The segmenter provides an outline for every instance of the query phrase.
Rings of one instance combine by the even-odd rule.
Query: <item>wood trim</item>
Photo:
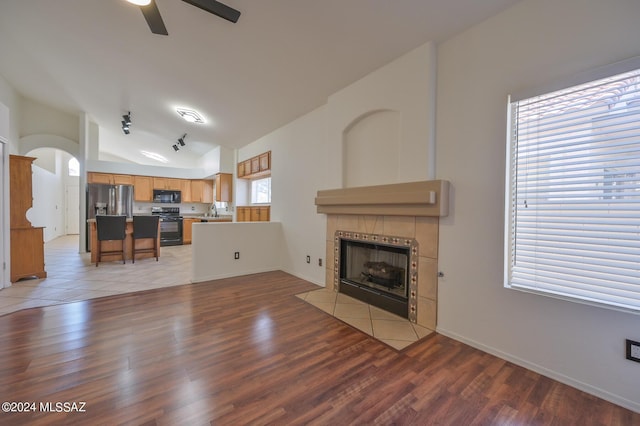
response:
[[[433,216],[442,217],[448,215],[449,197],[449,182],[444,180],[425,181],[395,184],[325,190],[318,191],[315,200],[318,213],[329,214],[389,215],[410,216]]]

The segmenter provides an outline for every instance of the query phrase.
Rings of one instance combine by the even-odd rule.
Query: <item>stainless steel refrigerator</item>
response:
[[[128,217],[132,217],[133,211],[133,185],[90,184],[87,185],[87,219],[95,219],[96,214],[117,215],[124,215]],[[90,237],[90,228],[87,223],[87,251],[90,251],[91,244]]]

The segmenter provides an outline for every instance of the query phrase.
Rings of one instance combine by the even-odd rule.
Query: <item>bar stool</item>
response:
[[[135,263],[135,257],[136,253],[153,253],[157,262],[159,257],[158,238],[159,216],[133,216],[133,224],[132,255],[133,263]],[[144,248],[136,249],[136,240],[141,239],[153,239],[153,248]]]
[[[126,263],[125,258],[126,216],[104,215],[97,215],[96,218],[97,236],[98,242],[97,246],[96,267],[97,267],[102,258],[103,254],[109,255],[116,254],[121,254],[123,263]],[[114,250],[102,251],[102,241],[119,241],[122,243],[120,250]]]

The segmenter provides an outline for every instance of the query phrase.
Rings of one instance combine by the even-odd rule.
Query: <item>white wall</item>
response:
[[[44,232],[44,241],[47,242],[55,238],[65,234],[65,206],[64,202],[65,198],[64,186],[65,180],[62,171],[60,155],[55,155],[55,172],[44,169],[34,164],[32,168],[33,172],[32,184],[33,202],[32,208],[27,211],[27,217],[34,227],[45,227]]]
[[[452,182],[452,203],[450,216],[441,220],[439,266],[446,276],[439,282],[438,331],[640,412],[640,364],[625,360],[625,337],[640,341],[640,316],[503,289],[504,172],[506,128],[506,98],[510,92],[546,84],[564,76],[640,54],[640,25],[636,22],[640,14],[640,2],[628,0],[525,0],[501,14],[441,44],[438,48],[437,122],[437,176]]]
[[[52,134],[69,139],[73,141],[78,141],[79,120],[77,115],[70,114],[54,108],[50,107],[28,98],[24,98],[21,104],[21,108],[20,137],[39,134]]]
[[[282,251],[282,230],[279,222],[250,222],[236,223],[193,223],[192,253],[192,282],[199,282],[255,273],[272,271],[281,269]],[[234,252],[239,252],[239,259],[234,258]]]
[[[0,244],[2,244],[2,255],[0,260],[10,266],[10,236],[9,181],[9,154],[18,154],[19,122],[19,111],[20,97],[17,93],[1,75],[0,77],[0,133],[4,143],[1,151],[2,155],[0,159],[2,162],[0,184],[0,230],[3,236],[0,240]],[[1,271],[3,278],[0,282],[3,282],[6,287],[10,286],[9,268]]]
[[[327,137],[331,145],[343,139],[344,132],[357,120],[375,111],[389,110],[398,112],[400,117],[400,130],[396,180],[385,183],[395,183],[425,180],[433,177],[434,120],[436,61],[436,51],[434,43],[426,43],[329,97],[328,110]]]
[[[242,161],[271,149],[272,190],[271,219],[282,223],[284,246],[283,269],[287,272],[320,285],[325,284],[326,238],[326,216],[317,214],[314,200],[318,190],[342,187],[342,150],[344,133],[358,120],[376,111],[391,110],[400,114],[401,134],[399,138],[398,168],[397,181],[425,180],[432,173],[429,169],[433,126],[435,91],[432,83],[435,75],[435,48],[430,42],[375,71],[330,97],[326,105],[307,114],[239,150],[238,161]],[[239,180],[236,187],[237,205],[248,204],[247,181]],[[305,263],[307,254],[314,260],[310,264]],[[318,266],[318,259],[322,259],[323,267]]]
[[[19,125],[20,119],[20,110],[21,98],[12,86],[0,75],[0,101],[9,111],[9,122],[8,135],[2,135],[8,138],[9,144],[9,150],[11,154],[18,154]]]

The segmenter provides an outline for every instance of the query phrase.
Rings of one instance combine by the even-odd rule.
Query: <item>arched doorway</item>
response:
[[[36,158],[33,164],[33,208],[28,211],[27,216],[33,226],[45,226],[44,239],[47,242],[64,235],[73,234],[79,234],[80,209],[79,194],[79,165],[77,159],[67,152],[59,149],[51,148],[36,148],[25,154]]]

